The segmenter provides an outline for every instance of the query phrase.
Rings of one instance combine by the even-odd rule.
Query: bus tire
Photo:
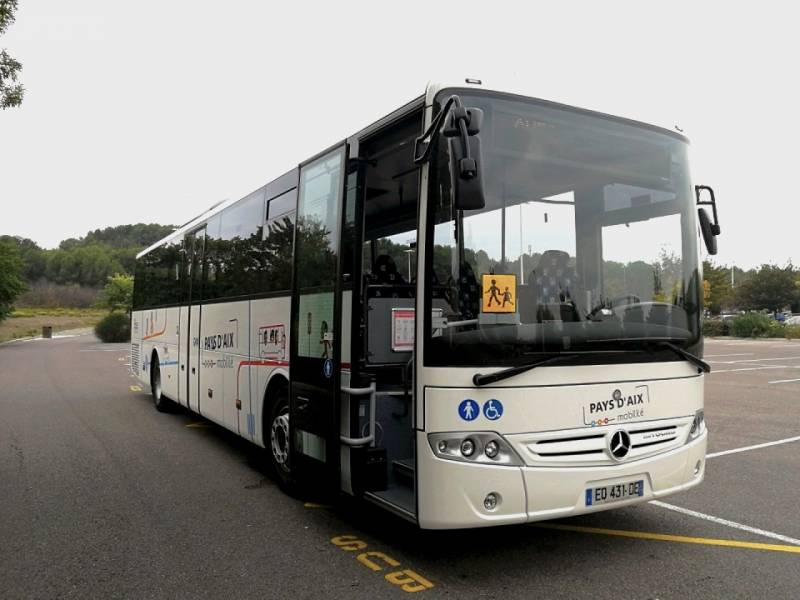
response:
[[[270,395],[268,416],[265,429],[266,447],[268,452],[270,465],[281,486],[288,491],[293,489],[293,480],[291,468],[291,447],[289,433],[289,399],[288,386],[281,385]]]
[[[154,352],[152,357],[150,370],[151,392],[155,407],[160,412],[169,412],[170,408],[168,399],[163,394],[159,360],[158,355]]]

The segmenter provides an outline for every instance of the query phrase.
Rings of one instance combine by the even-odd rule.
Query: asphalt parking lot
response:
[[[284,495],[265,473],[262,453],[248,443],[188,413],[159,414],[128,372],[126,345],[100,345],[90,335],[0,345],[0,598],[190,598],[194,597],[335,598],[403,597],[412,592],[424,597],[583,598],[797,598],[800,592],[800,342],[707,339],[706,358],[714,368],[706,380],[706,416],[711,432],[706,479],[700,487],[661,502],[536,525],[453,532],[422,532],[382,511],[360,504],[329,505]],[[426,585],[374,568],[364,553],[394,565],[392,572],[413,571]]]

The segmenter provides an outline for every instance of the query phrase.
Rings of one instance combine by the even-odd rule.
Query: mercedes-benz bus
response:
[[[367,499],[425,528],[461,528],[538,521],[631,505],[692,488],[704,478],[707,431],[703,413],[704,379],[700,245],[715,253],[719,228],[712,189],[691,183],[687,139],[679,131],[497,89],[471,79],[454,85],[430,84],[419,97],[242,198],[208,210],[137,256],[131,350],[133,372],[151,391],[157,410],[178,404],[261,446],[282,485]]]

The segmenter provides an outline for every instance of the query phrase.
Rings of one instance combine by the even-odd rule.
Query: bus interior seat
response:
[[[543,253],[536,268],[530,274],[531,287],[533,292],[534,302],[538,305],[537,318],[539,322],[551,320],[570,321],[581,321],[575,300],[579,279],[576,269],[569,264],[570,255],[564,251],[550,249]]]
[[[469,262],[464,261],[461,266],[459,276],[460,280],[458,301],[462,319],[473,319],[478,317],[481,298],[481,290],[474,272]]]
[[[375,278],[375,283],[382,285],[393,285],[398,284],[403,285],[406,283],[402,275],[398,272],[396,264],[393,258],[387,254],[382,254],[377,257],[373,266],[373,274]]]

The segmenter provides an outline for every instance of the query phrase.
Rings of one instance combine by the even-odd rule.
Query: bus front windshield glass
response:
[[[699,345],[700,286],[695,208],[687,160],[687,142],[680,136],[640,124],[536,101],[486,93],[461,97],[465,105],[482,108],[485,117],[480,135],[486,204],[481,210],[455,210],[449,151],[457,139],[440,138],[431,163],[428,194],[427,273],[426,365],[511,365],[533,361],[543,355],[570,352],[609,357],[620,351],[643,356],[637,360],[663,360],[663,353],[652,351],[668,342],[690,351]]]

